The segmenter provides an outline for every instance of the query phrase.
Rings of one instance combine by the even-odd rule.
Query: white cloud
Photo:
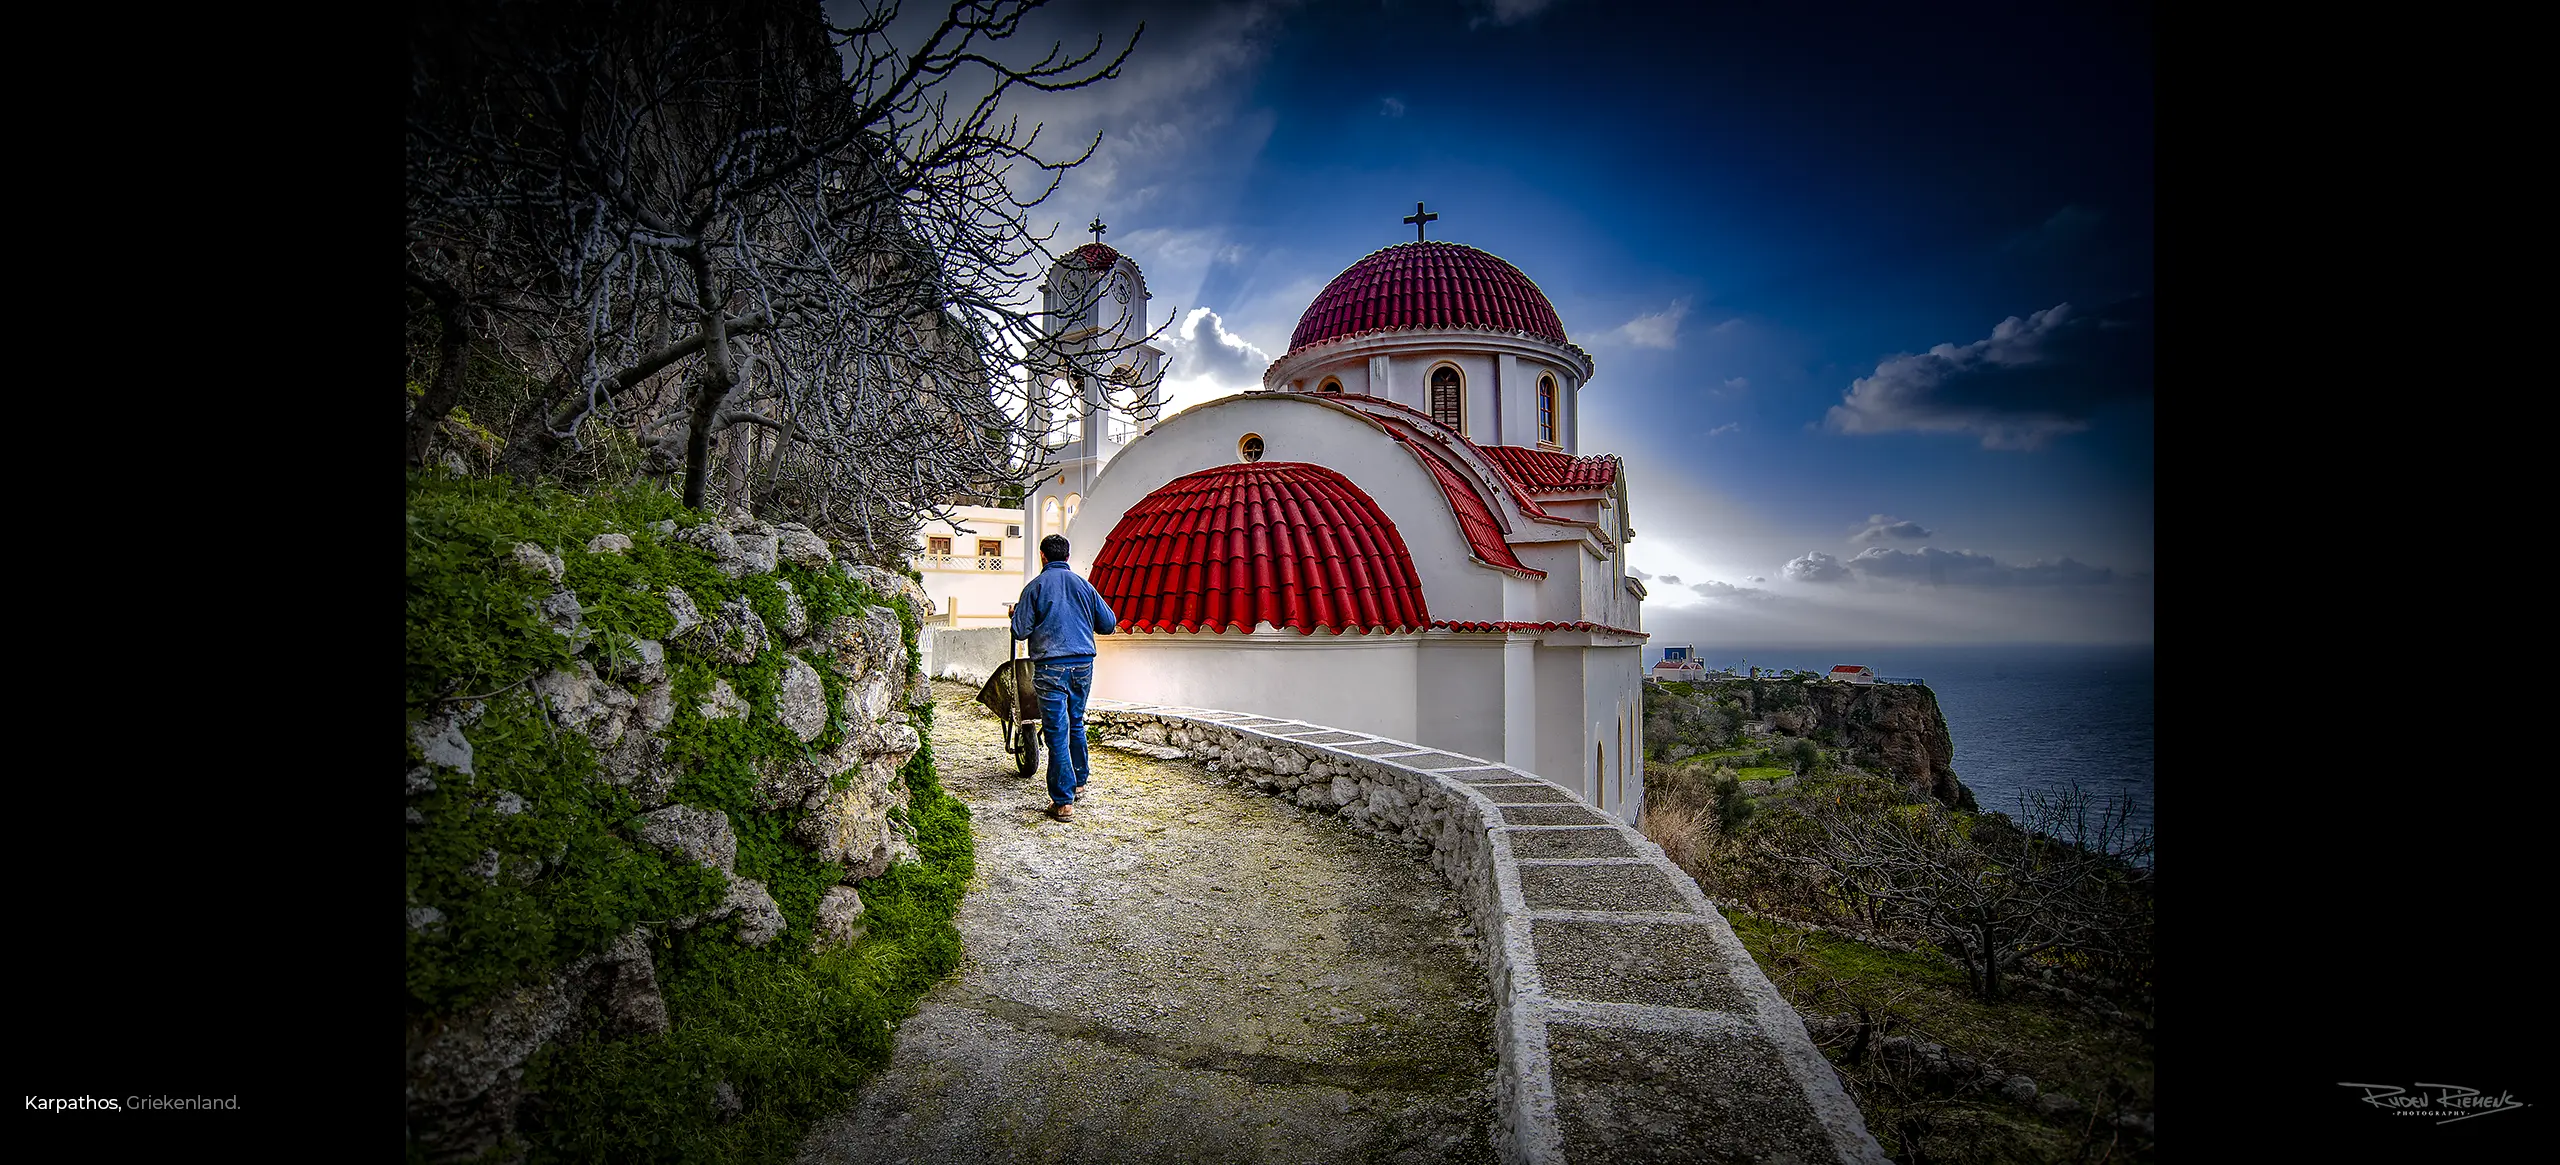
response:
[[[1615,330],[1615,334],[1628,343],[1638,347],[1668,349],[1676,347],[1680,323],[1689,311],[1690,300],[1684,297],[1675,300],[1663,311],[1638,315]]]
[[[1723,425],[1715,427],[1707,432],[1707,437],[1713,437],[1736,431],[1741,427],[1739,422],[1729,422]]]
[[[1733,377],[1722,382],[1718,393],[1725,395],[1737,395],[1748,390],[1750,383],[1746,377]],[[1735,321],[1728,320],[1725,324],[1721,324],[1712,331],[1719,332]]]
[[[1782,574],[1792,580],[1808,582],[1829,582],[1844,581],[1850,577],[1849,572],[1835,556],[1819,552],[1810,552],[1786,563]]]
[[[1745,581],[1757,584],[1764,583],[1768,580],[1763,576],[1752,575],[1745,577]]]
[[[2113,319],[2078,316],[2068,302],[1997,324],[1987,338],[1960,346],[1942,342],[1924,353],[1899,355],[1880,362],[1872,375],[1855,380],[1841,402],[1826,412],[1824,426],[1837,433],[1870,434],[1901,431],[1978,433],[1985,448],[2035,450],[2057,437],[2089,429],[2091,411],[2104,402],[2148,395],[2152,387],[2147,298],[2112,305],[2123,312]]]
[[[1388,118],[1400,118],[1405,114],[1407,107],[1403,101],[1393,96],[1381,98],[1379,115]]]
[[[1935,532],[1914,522],[1881,514],[1874,514],[1869,518],[1866,528],[1851,536],[1849,541],[1875,543],[1896,539],[1923,539],[1933,536]]]
[[[2040,561],[2023,565],[2004,564],[1987,555],[1966,551],[1947,551],[1934,548],[1906,551],[1877,546],[1866,549],[1848,561],[1847,567],[1863,579],[1934,586],[1987,586],[2092,585],[2108,583],[2116,577],[2112,570],[2087,566],[2067,557],[2052,563]]]
[[[1707,581],[1691,585],[1690,589],[1701,597],[1711,599],[1732,599],[1758,601],[1774,598],[1769,592],[1755,588],[1738,586],[1718,581]]]
[[[1169,329],[1162,339],[1168,353],[1164,395],[1167,415],[1193,403],[1259,387],[1261,374],[1272,360],[1266,352],[1247,339],[1227,329],[1217,311],[1202,306],[1186,313],[1178,327]]]

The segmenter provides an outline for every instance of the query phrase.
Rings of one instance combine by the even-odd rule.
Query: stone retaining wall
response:
[[[1226,777],[1400,843],[1426,858],[1457,890],[1481,935],[1495,1003],[1503,1157],[1517,1163],[1737,1160],[1883,1162],[1885,1156],[1804,1027],[1697,886],[1633,828],[1588,808],[1562,787],[1506,765],[1361,733],[1241,713],[1096,700],[1088,713],[1096,735],[1191,755]]]

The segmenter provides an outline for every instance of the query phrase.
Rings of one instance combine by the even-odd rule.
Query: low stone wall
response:
[[[1886,1157],[1800,1022],[1698,887],[1635,830],[1584,805],[1562,787],[1502,764],[1367,734],[1241,713],[1096,700],[1087,716],[1097,735],[1192,755],[1220,774],[1411,848],[1455,886],[1481,935],[1495,1002],[1503,1158],[1516,1163],[1766,1160],[1883,1162]]]
[[[929,678],[951,679],[974,686],[981,685],[1010,657],[1011,632],[1008,627],[953,628],[927,626],[920,630],[921,667]]]

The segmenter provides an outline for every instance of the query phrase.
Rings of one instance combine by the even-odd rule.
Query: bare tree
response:
[[[1884,808],[1856,796],[1815,799],[1809,809],[1818,842],[1800,853],[1845,899],[1871,903],[1870,922],[1907,925],[1956,958],[1980,998],[1998,1000],[2004,977],[2025,959],[2056,948],[2111,947],[2124,931],[2144,928],[2140,865],[2154,849],[2151,832],[2132,828],[2130,799],[2099,806],[2075,786],[2064,791],[2025,796],[2016,822],[1998,814],[1960,815],[1928,801]]]
[[[1135,44],[1008,61],[1007,43],[1042,0],[961,0],[907,48],[892,43],[895,6],[865,7],[851,25],[828,24],[814,0],[565,0],[537,5],[468,0],[412,7],[408,161],[408,278],[442,324],[445,350],[409,428],[412,463],[460,386],[458,344],[488,343],[540,387],[508,440],[507,468],[528,479],[603,427],[628,433],[649,454],[649,472],[681,476],[687,505],[706,503],[716,443],[728,432],[733,507],[792,478],[863,542],[899,546],[944,497],[1022,478],[1042,452],[1019,432],[1045,382],[1020,370],[1053,362],[1055,326],[1024,289],[1051,257],[1029,214],[1094,147],[1051,161],[1034,152],[1040,131],[998,113],[1010,91],[1074,89],[1116,76]]]

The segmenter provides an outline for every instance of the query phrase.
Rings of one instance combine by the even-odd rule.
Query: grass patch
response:
[[[1773,780],[1791,775],[1795,772],[1792,768],[1781,766],[1755,766],[1738,769],[1735,774],[1738,780],[1751,781]]]
[[[1853,1038],[1833,1035],[1821,1041],[1887,1151],[1902,1159],[2011,1162],[2094,1161],[2110,1153],[2118,1161],[2151,1161],[2151,1145],[2126,1141],[2091,1110],[2153,1110],[2153,1049],[2148,1037],[2047,998],[2018,997],[1987,1005],[1972,997],[1960,969],[1926,951],[1905,954],[1749,915],[1730,919],[1738,938],[1792,1006],[1808,1015],[1866,1014],[1874,1021],[1873,1041],[1896,1035],[1944,1045],[1952,1052],[2034,1079],[2041,1093],[2062,1092],[2083,1104],[2077,1114],[2051,1116],[1992,1093],[1934,1091],[1872,1049],[1852,1059]]]

